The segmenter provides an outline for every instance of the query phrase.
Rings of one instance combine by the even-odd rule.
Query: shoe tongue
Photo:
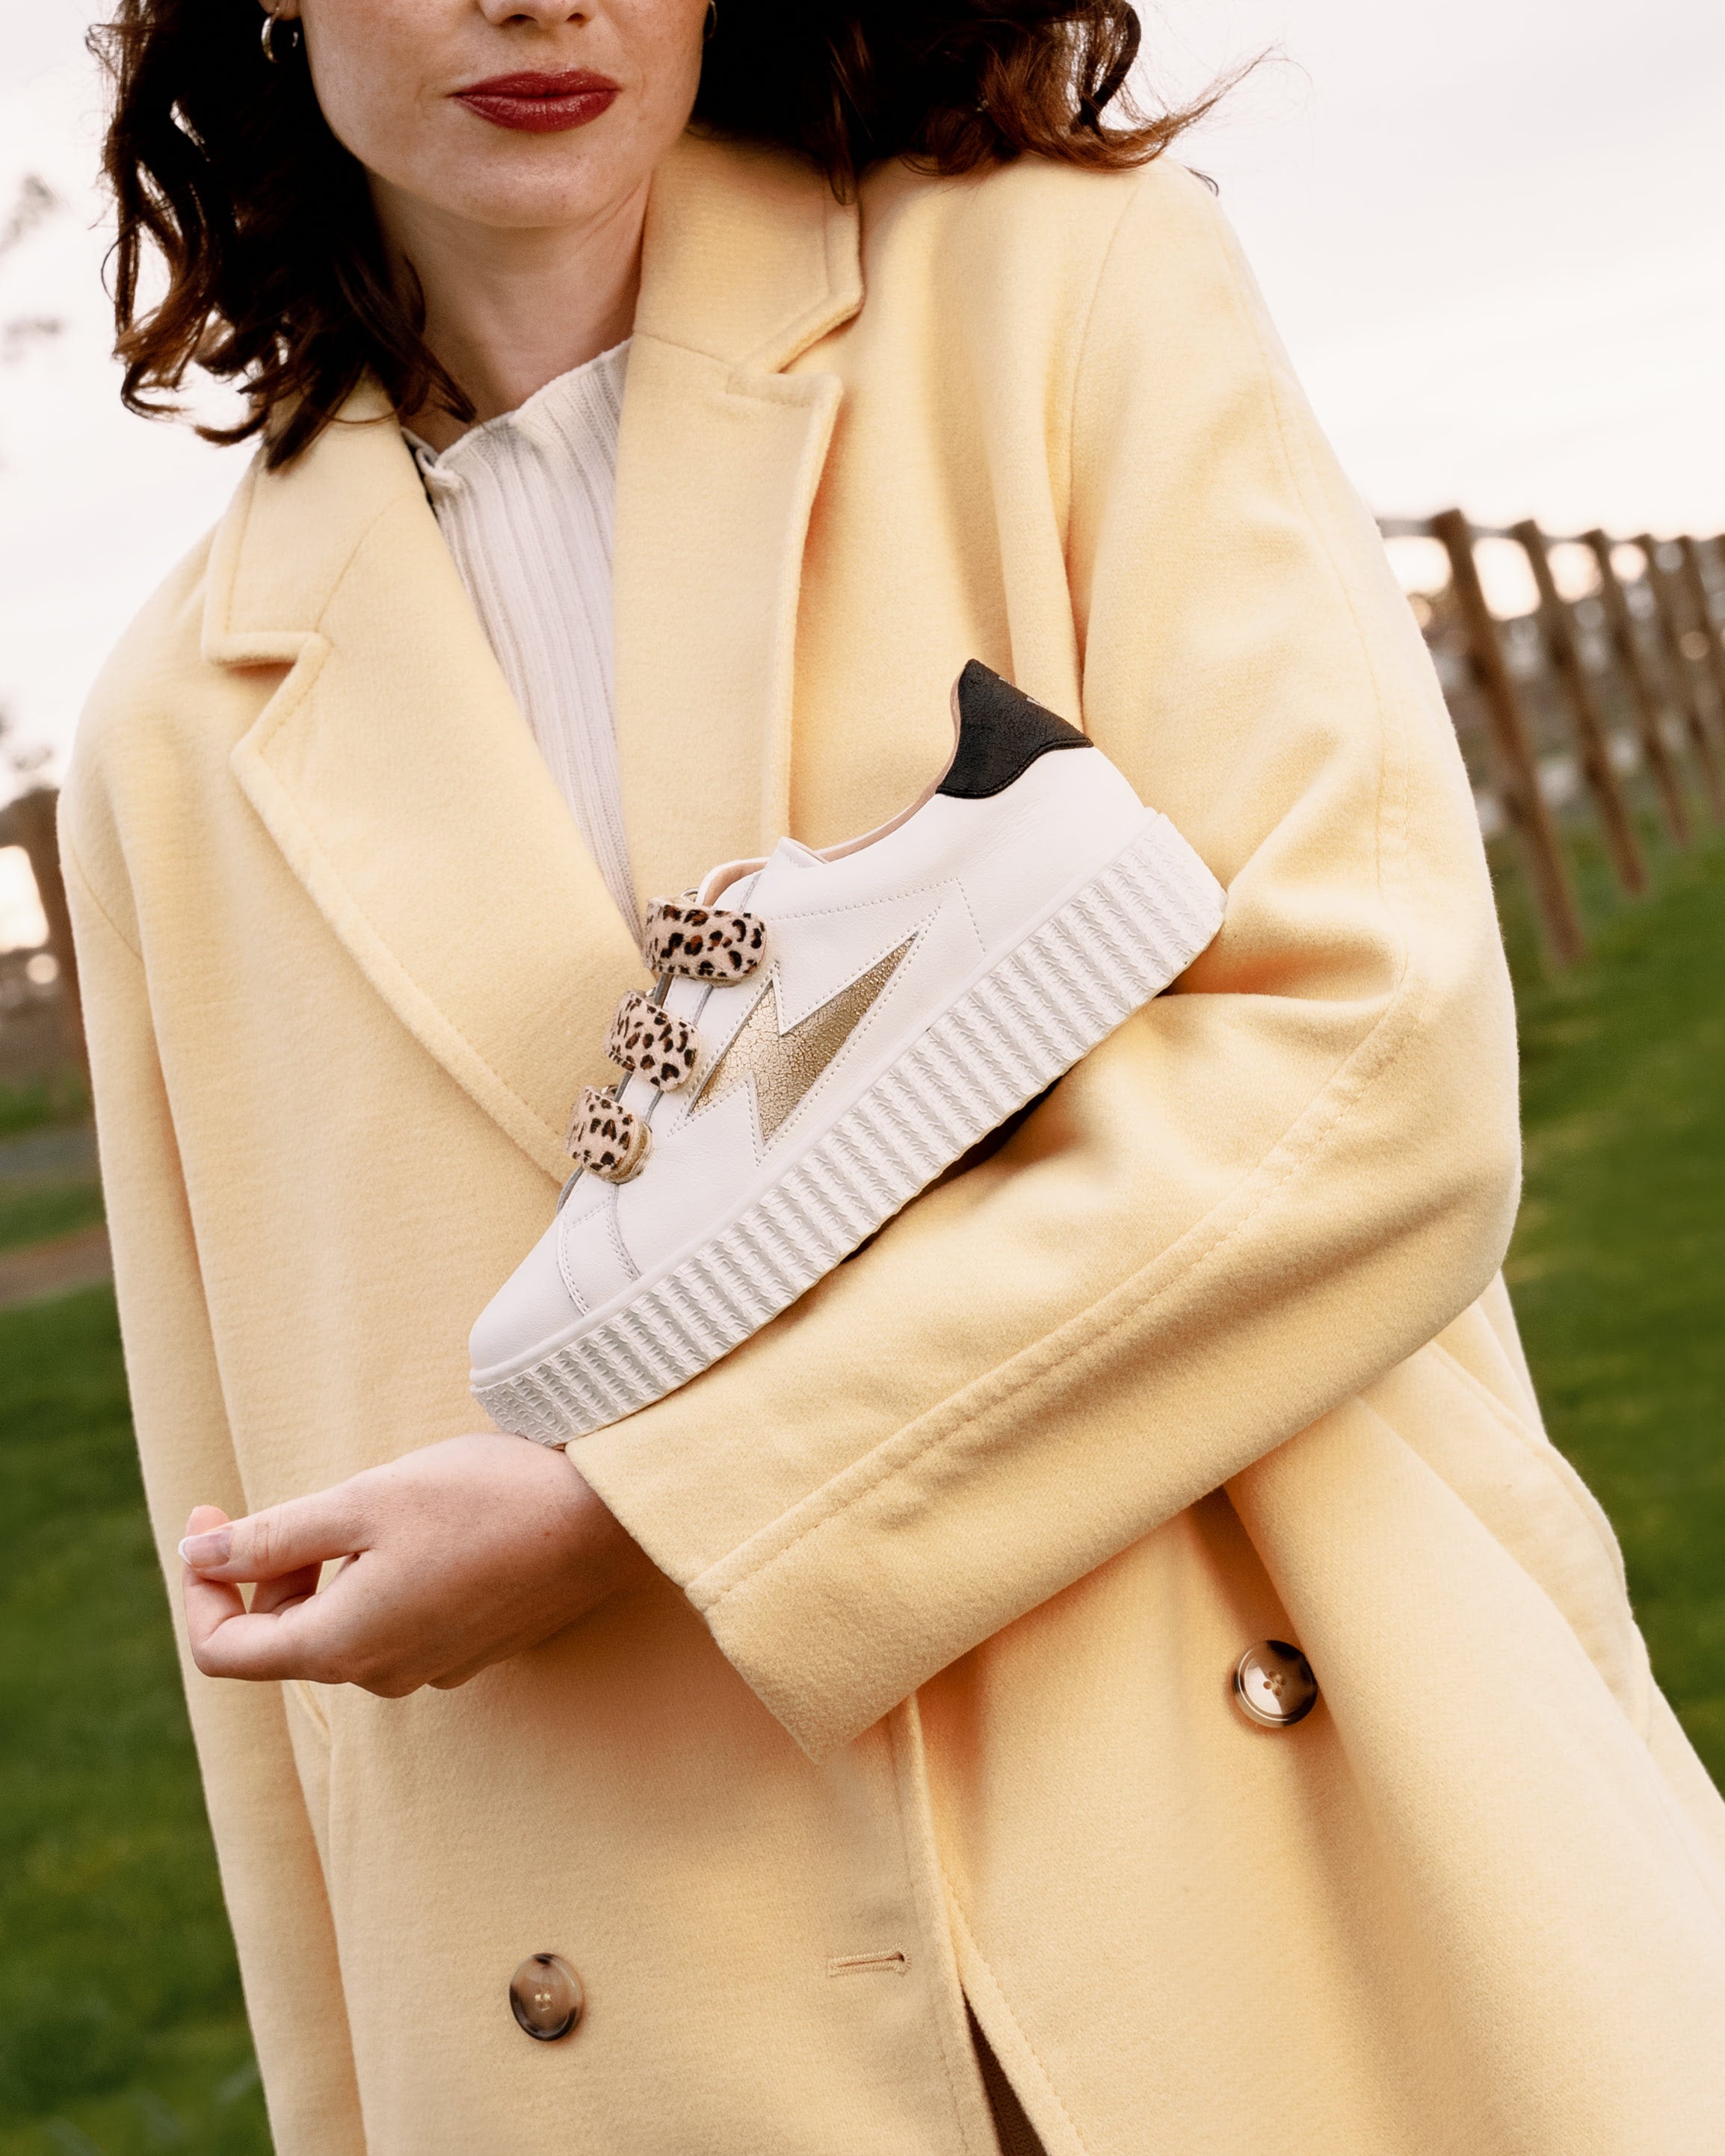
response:
[[[819,855],[788,837],[782,839],[768,858],[725,864],[711,870],[699,888],[698,902],[706,905],[746,906],[747,891],[756,879],[767,870],[783,868],[801,869],[823,865]]]
[[[819,854],[787,835],[780,839],[765,865],[768,869],[787,868],[802,868],[823,865]]]

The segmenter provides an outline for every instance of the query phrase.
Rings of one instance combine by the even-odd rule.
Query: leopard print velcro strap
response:
[[[640,1075],[664,1091],[673,1091],[689,1083],[698,1060],[698,1038],[691,1025],[666,1012],[639,991],[631,991],[619,1002],[605,1050],[610,1060],[627,1071]]]
[[[567,1141],[567,1152],[583,1170],[608,1182],[621,1183],[632,1179],[644,1167],[650,1144],[650,1131],[644,1119],[623,1106],[612,1094],[591,1086],[584,1089],[572,1111]]]
[[[759,965],[765,945],[765,923],[755,916],[688,902],[659,900],[649,908],[644,938],[644,956],[649,972],[704,980],[729,981],[744,978]]]

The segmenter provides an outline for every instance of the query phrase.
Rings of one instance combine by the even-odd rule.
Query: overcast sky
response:
[[[1414,515],[1459,501],[1486,522],[1537,513],[1552,527],[1717,531],[1725,525],[1725,11],[1710,0],[1166,0],[1145,13],[1149,79],[1184,90],[1259,49],[1281,49],[1184,153],[1218,180],[1298,367],[1354,481],[1378,513]],[[92,190],[99,92],[80,50],[85,0],[0,0],[0,243],[27,173],[46,180],[63,204],[0,253],[0,701],[20,736],[63,756],[86,687],[105,649],[170,564],[218,514],[244,462],[176,429],[131,420],[117,406],[100,274],[104,243]]]

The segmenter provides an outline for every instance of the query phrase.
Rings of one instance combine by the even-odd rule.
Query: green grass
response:
[[[77,1122],[86,1119],[90,1112],[88,1089],[82,1072],[69,1070],[29,1081],[0,1081],[0,1138],[52,1124]]]
[[[105,1217],[100,1183],[95,1178],[68,1180],[45,1178],[0,1183],[0,1250],[16,1249],[99,1224]]]
[[[0,1789],[0,2156],[137,2156],[170,2148],[196,2156],[267,2156],[269,2143],[170,1638],[162,1584],[147,1537],[110,1291],[100,1289],[0,1313],[0,1722],[6,1756]]]
[[[0,1315],[0,2156],[266,2156],[270,2148],[133,1454],[110,1294],[98,1290]],[[1579,875],[1595,950],[1586,967],[1545,981],[1512,872],[1502,886],[1522,1020],[1528,1187],[1509,1268],[1525,1337],[1553,1435],[1601,1496],[1618,1527],[1658,1675],[1716,1776],[1725,1777],[1725,844],[1657,860],[1658,896],[1631,906],[1615,899],[1590,859]],[[88,1184],[0,1194],[0,1244],[39,1206],[33,1235],[80,1224]]]
[[[1601,1498],[1622,1539],[1632,1592],[1659,1677],[1714,1777],[1725,1784],[1725,846],[1717,843],[1661,864],[1658,896],[1594,913],[1593,956],[1568,975],[1520,985],[1527,1183],[1507,1272],[1551,1435]]]

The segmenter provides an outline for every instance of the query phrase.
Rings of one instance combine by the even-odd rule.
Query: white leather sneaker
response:
[[[626,1078],[577,1102],[570,1142],[578,1166],[551,1228],[479,1320],[470,1339],[475,1395],[501,1429],[556,1444],[606,1425],[680,1387],[786,1308],[915,1196],[1169,983],[1211,940],[1223,919],[1224,893],[1194,851],[1082,734],[973,661],[955,685],[956,750],[945,773],[911,809],[867,836],[817,853],[785,839],[768,858],[716,868],[696,892],[650,911],[645,951],[658,989],[624,998],[608,1045]]]

